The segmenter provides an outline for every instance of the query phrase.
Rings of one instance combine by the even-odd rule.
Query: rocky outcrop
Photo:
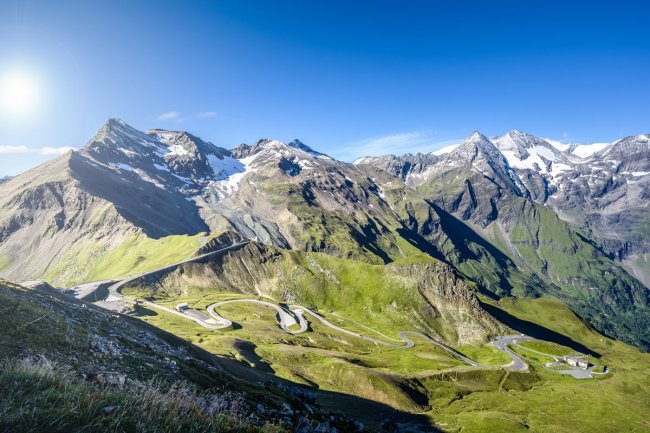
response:
[[[447,328],[445,334],[451,334],[456,336],[454,343],[461,344],[482,344],[494,337],[508,332],[506,327],[481,308],[476,289],[469,286],[450,266],[439,263],[399,265],[388,265],[390,271],[413,282],[422,296],[434,310],[438,320]]]

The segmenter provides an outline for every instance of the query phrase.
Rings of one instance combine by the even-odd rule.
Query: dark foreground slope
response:
[[[173,335],[142,322],[47,292],[36,292],[0,280],[0,327],[3,331],[0,335],[0,432],[33,431],[67,432],[77,431],[112,432],[118,431],[161,432],[268,432],[295,431],[298,425],[326,425],[344,431],[355,431],[359,425],[340,416],[324,413],[304,391],[267,373],[250,368],[232,359],[214,356]],[[266,383],[263,388],[253,383]]]

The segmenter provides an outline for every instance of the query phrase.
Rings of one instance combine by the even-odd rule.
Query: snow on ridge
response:
[[[611,144],[609,143],[594,143],[592,144],[579,144],[574,147],[570,153],[574,155],[584,159],[592,156],[596,153],[603,150]]]
[[[546,147],[540,145],[527,149],[529,156],[521,160],[519,157],[513,150],[501,150],[501,152],[506,159],[510,167],[521,169],[529,169],[544,172],[546,172],[546,164],[544,160],[555,162],[557,159],[551,150]]]
[[[545,141],[548,143],[556,149],[562,152],[566,152],[570,149],[571,145],[571,143],[564,143],[560,141],[551,139],[549,138],[543,138],[541,139]]]
[[[122,163],[109,163],[110,167],[114,169],[122,170],[127,171],[134,171],[134,170],[130,165]]]
[[[634,177],[641,177],[650,174],[650,172],[639,171],[633,172],[632,172],[625,171],[620,174],[626,175],[630,175]]]
[[[167,152],[165,156],[182,156],[189,155],[189,153],[183,146],[179,145],[173,145],[169,147],[169,151]]]
[[[155,163],[153,164],[154,168],[155,168],[160,171],[170,172],[171,171],[168,166],[164,165],[160,165]]]
[[[230,172],[225,178],[211,182],[210,184],[210,188],[217,191],[220,199],[230,195],[239,189],[240,184],[243,178],[250,173],[258,170],[252,166],[255,159],[256,159],[257,155],[252,155],[245,158],[239,159],[230,158],[235,161],[236,161],[240,164],[240,168],[236,171]]]
[[[117,148],[124,154],[129,157],[137,155],[137,152],[136,152],[132,150],[121,147]]]
[[[454,144],[448,145],[433,151],[429,153],[433,155],[440,156],[449,153],[456,149],[460,144],[461,143],[456,143]]]
[[[313,166],[311,165],[319,165],[316,161],[313,162],[309,160],[305,160],[301,159],[302,160],[298,160],[298,165],[303,169],[313,169]]]
[[[363,164],[371,160],[371,157],[362,157],[358,158],[351,163],[354,165],[358,165]]]
[[[219,180],[226,178],[243,170],[245,166],[238,160],[229,156],[220,158],[216,155],[212,154],[208,154],[207,157],[208,163],[212,169],[215,176]]]

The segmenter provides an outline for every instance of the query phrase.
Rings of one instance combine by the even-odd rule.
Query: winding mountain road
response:
[[[308,315],[333,330],[386,347],[401,349],[412,348],[415,344],[412,337],[420,338],[446,351],[468,365],[477,367],[482,365],[443,343],[422,333],[411,331],[402,331],[398,332],[399,343],[394,343],[381,340],[342,328],[332,323],[319,314],[302,305],[291,305],[286,308],[273,303],[256,299],[234,299],[209,304],[207,310],[212,319],[205,320],[144,300],[135,300],[139,303],[185,319],[191,320],[207,329],[215,330],[228,328],[232,326],[232,321],[219,315],[216,310],[219,306],[235,303],[250,303],[273,309],[281,329],[290,334],[299,334],[308,331],[309,325],[304,315]],[[125,285],[138,279],[163,271],[172,269],[180,265],[197,261],[248,244],[251,240],[246,240],[241,242],[170,265],[165,266],[140,274],[122,279],[109,286],[107,298],[100,304],[122,304],[127,298],[118,291]],[[529,341],[534,339],[524,336],[508,336],[499,338],[490,344],[511,358],[512,362],[502,367],[514,371],[528,371],[528,365],[506,346],[509,344],[515,344],[519,341]],[[94,283],[86,283],[84,295],[88,295],[89,288],[99,285]]]
[[[471,366],[479,366],[480,364],[461,354],[450,347],[421,333],[410,331],[402,331],[398,333],[401,344],[392,343],[380,340],[345,329],[333,324],[319,314],[306,307],[299,305],[291,305],[286,309],[276,304],[255,299],[237,299],[218,302],[209,305],[207,308],[208,313],[216,320],[222,323],[228,322],[232,323],[217,313],[216,309],[220,306],[239,302],[252,303],[272,308],[277,312],[280,327],[286,332],[293,334],[299,334],[308,331],[308,323],[304,317],[304,314],[308,314],[328,327],[342,333],[380,345],[393,348],[402,349],[412,348],[416,343],[408,336],[420,338],[448,352],[457,358]],[[299,329],[289,329],[295,325],[299,325]]]
[[[522,335],[515,335],[511,336],[504,336],[498,338],[489,344],[498,350],[508,355],[512,359],[511,363],[507,366],[511,371],[527,372],[529,368],[527,364],[514,352],[507,347],[510,344],[518,345],[519,342],[532,341],[534,340],[534,338]]]

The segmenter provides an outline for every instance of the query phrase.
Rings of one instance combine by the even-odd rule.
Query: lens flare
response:
[[[0,75],[0,108],[2,115],[11,118],[24,118],[33,113],[38,107],[40,100],[40,94],[39,83],[36,77],[27,71],[17,70],[10,70]]]

